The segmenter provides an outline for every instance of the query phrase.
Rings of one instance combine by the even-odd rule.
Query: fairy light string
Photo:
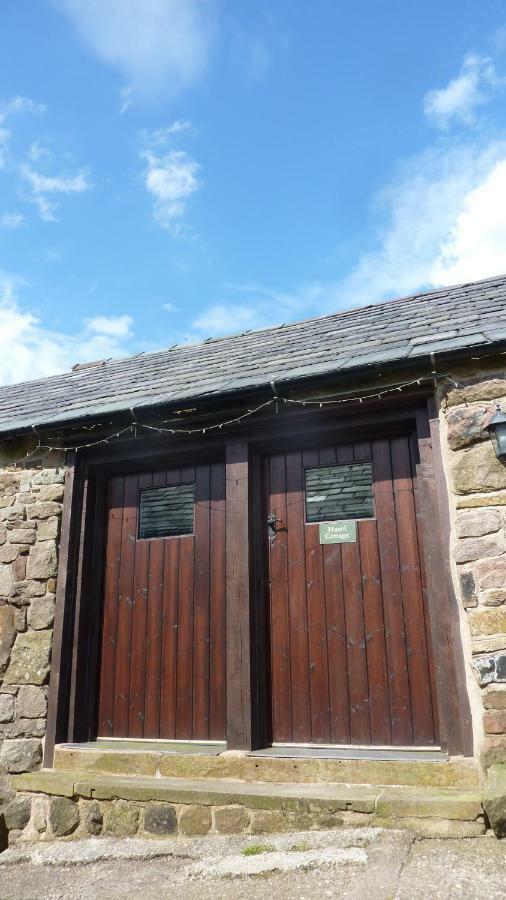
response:
[[[294,399],[280,396],[275,387],[273,389],[273,396],[255,407],[249,407],[240,414],[222,421],[190,428],[176,427],[165,427],[161,425],[153,425],[139,421],[132,406],[130,412],[132,419],[130,424],[103,437],[85,443],[63,446],[53,443],[51,438],[43,439],[33,424],[32,429],[37,438],[37,446],[18,460],[9,461],[8,465],[17,466],[27,462],[34,457],[46,456],[53,452],[65,452],[83,450],[114,442],[129,434],[138,439],[141,431],[152,433],[189,436],[197,434],[204,435],[208,432],[218,431],[229,426],[238,424],[274,406],[277,412],[280,403],[286,407],[295,406],[325,408],[350,403],[363,403],[370,400],[381,399],[388,394],[400,392],[408,388],[434,381],[434,373],[404,382],[390,385],[361,395],[313,397]],[[447,381],[456,389],[464,387],[447,374],[437,374],[437,382]],[[82,426],[84,430],[92,430],[95,426]],[[163,420],[165,425],[171,420]]]

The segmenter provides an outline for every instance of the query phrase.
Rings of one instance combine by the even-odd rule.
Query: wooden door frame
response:
[[[472,729],[457,599],[454,591],[449,562],[449,503],[439,441],[439,418],[433,397],[400,399],[397,404],[379,403],[365,414],[362,407],[275,415],[255,424],[231,430],[225,439],[199,438],[182,441],[152,439],[99,450],[86,455],[74,451],[68,455],[63,508],[44,766],[51,767],[55,743],[93,740],[95,716],[105,521],[105,479],[112,470],[176,465],[179,459],[225,457],[226,470],[226,598],[227,744],[230,749],[252,750],[266,746],[268,735],[267,708],[265,594],[266,590],[265,517],[261,484],[261,456],[277,448],[328,441],[349,442],[351,436],[382,436],[408,431],[416,436],[419,457],[416,466],[428,591],[427,601],[434,660],[441,745],[451,755],[473,756]]]

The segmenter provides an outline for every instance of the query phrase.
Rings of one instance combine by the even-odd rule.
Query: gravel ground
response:
[[[193,900],[216,900],[272,900],[276,898],[304,900],[329,897],[380,900],[434,900],[464,897],[468,900],[506,898],[506,843],[487,837],[456,841],[416,840],[407,832],[365,828],[251,837],[220,837],[155,841],[98,838],[81,841],[31,845],[12,848],[0,855],[0,900],[78,900],[105,900],[143,895],[144,900]]]

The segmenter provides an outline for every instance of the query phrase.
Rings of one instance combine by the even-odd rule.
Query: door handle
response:
[[[282,521],[277,518],[275,512],[269,512],[267,517],[268,539],[271,544],[273,543],[276,537],[276,523]]]

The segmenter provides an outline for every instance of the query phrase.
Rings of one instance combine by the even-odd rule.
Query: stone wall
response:
[[[0,806],[10,797],[9,774],[33,771],[41,765],[46,722],[47,696],[54,613],[57,566],[57,551],[63,494],[64,468],[17,469],[5,465],[0,471]]]
[[[486,768],[496,762],[506,762],[506,464],[496,458],[492,443],[485,427],[494,411],[497,401],[506,410],[506,373],[498,372],[466,378],[457,374],[458,388],[452,387],[443,394],[441,406],[443,429],[446,433],[447,445],[444,454],[452,502],[452,554],[455,580],[465,617],[463,636],[469,671],[477,684],[478,706],[474,703],[474,719],[476,746]]]

